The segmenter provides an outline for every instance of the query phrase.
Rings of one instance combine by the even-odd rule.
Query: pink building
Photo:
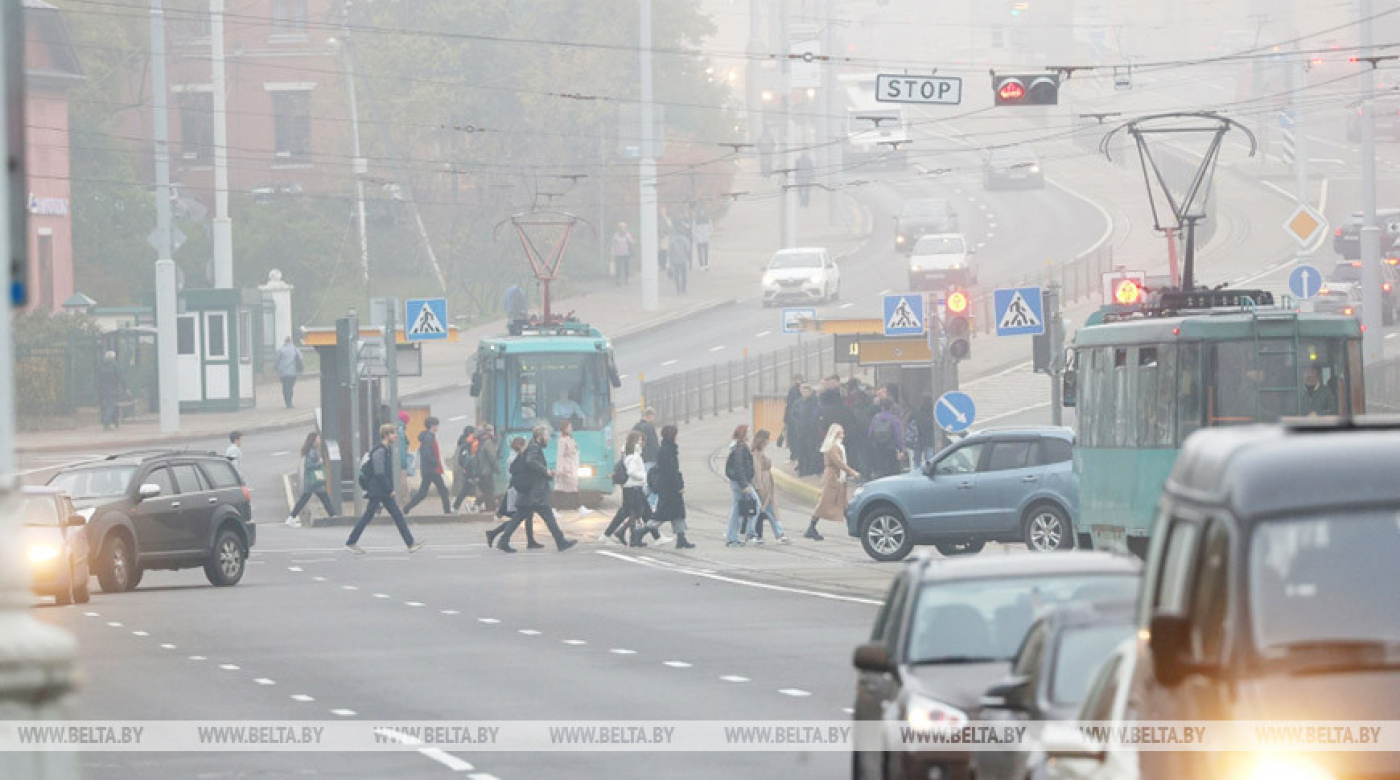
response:
[[[30,309],[61,310],[62,303],[74,292],[74,273],[71,206],[68,91],[84,78],[66,25],[57,8],[42,0],[23,0],[26,43],[24,62],[25,77],[26,171],[29,184],[28,246],[30,286]]]

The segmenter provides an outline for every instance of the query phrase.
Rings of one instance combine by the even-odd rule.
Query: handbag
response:
[[[317,466],[311,470],[310,474],[312,487],[318,487],[326,485],[326,475],[324,466]]]
[[[757,501],[750,495],[746,494],[740,497],[738,506],[740,517],[750,518],[754,516],[758,513]]]

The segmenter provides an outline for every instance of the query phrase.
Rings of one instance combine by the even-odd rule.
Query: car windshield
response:
[[[22,499],[18,513],[24,525],[29,526],[41,526],[48,527],[61,525],[59,516],[53,499],[49,497],[27,496]]]
[[[1298,648],[1400,645],[1400,610],[1394,609],[1394,600],[1400,589],[1400,526],[1400,510],[1375,510],[1331,513],[1259,523],[1253,530],[1249,555],[1248,599],[1253,641],[1259,654],[1266,658],[1286,656]]]
[[[1049,688],[1050,698],[1057,705],[1078,706],[1083,700],[1100,665],[1122,641],[1132,635],[1133,626],[1127,621],[1120,624],[1085,626],[1068,629],[1062,633],[1056,653]]]
[[[791,253],[781,253],[774,256],[769,265],[769,269],[819,268],[822,264],[820,254],[813,252],[793,252]]]
[[[1125,574],[1073,574],[1035,577],[1012,577],[929,583],[921,589],[912,617],[907,646],[907,656],[912,664],[959,663],[1009,661],[1015,654],[1027,630],[1044,607],[1071,602],[1096,601],[1122,601],[1134,598],[1138,584],[1138,576]]]
[[[918,242],[914,250],[915,254],[956,254],[965,252],[965,245],[961,236],[924,236]]]
[[[124,495],[135,471],[135,466],[124,466],[114,465],[105,467],[80,469],[58,473],[47,484],[64,492],[76,500],[116,497]]]
[[[513,411],[507,429],[513,431],[527,431],[540,424],[547,424],[557,431],[564,421],[572,422],[576,430],[600,430],[611,422],[610,388],[607,377],[605,355],[600,352],[588,353],[566,352],[555,353],[541,352],[508,355],[506,359],[509,406]]]

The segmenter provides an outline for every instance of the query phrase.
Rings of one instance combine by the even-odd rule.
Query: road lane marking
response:
[[[714,353],[726,349],[726,345],[717,345],[719,346],[712,347],[707,351]]]
[[[132,635],[139,637],[145,637],[149,636],[148,632],[139,630],[132,631]]]
[[[467,419],[469,416],[464,414],[451,417],[447,420],[450,422],[459,422]]]
[[[437,761],[453,771],[459,772],[470,771],[474,769],[473,765],[438,748],[423,748],[417,752],[432,760]]]
[[[193,661],[203,661],[208,659],[204,656],[200,655],[192,655],[188,656],[188,660]]]
[[[374,598],[379,599],[390,599],[391,597],[389,594],[379,593],[374,594]]]
[[[109,621],[107,624],[108,627],[118,628],[123,626],[123,623],[116,621]]]
[[[298,566],[290,566],[286,569],[291,572],[300,572],[304,571],[302,567]]]
[[[408,601],[404,604],[409,607],[420,608],[426,605],[422,602],[412,601]]]
[[[1392,333],[1385,336],[1386,340],[1400,337],[1400,332]]]
[[[537,630],[529,629],[520,629],[517,633],[528,636],[538,636],[541,632]]]
[[[84,616],[89,617],[99,617],[101,613],[93,612],[83,612]]]
[[[719,677],[720,680],[732,683],[745,683],[750,682],[750,679],[746,677],[735,675],[727,675]]]
[[[257,684],[265,686],[272,686],[276,684],[275,681],[267,678],[257,678],[253,681]]]
[[[756,334],[755,338],[763,338],[771,335],[771,331],[767,330],[760,332]]]
[[[219,668],[226,671],[237,671],[241,669],[238,665],[230,664],[221,664]]]
[[[739,579],[717,574],[710,570],[694,569],[681,566],[664,567],[626,555],[607,550],[594,550],[595,553],[638,565],[648,566],[656,569],[693,575],[738,585],[794,594],[875,606],[882,606],[884,601],[812,590]]]
[[[290,696],[290,698],[296,701],[305,703],[315,701],[314,697],[308,695],[302,694],[295,694]]]
[[[841,711],[845,714],[850,715],[854,715],[854,708],[842,708]]]
[[[322,576],[314,576],[312,581],[321,582],[325,582],[326,578]]]
[[[447,615],[451,616],[461,614],[456,610],[446,609],[448,610],[440,610],[440,614]]]
[[[163,649],[168,650],[172,650],[176,649],[176,645],[168,643],[164,643],[159,646]]]
[[[811,692],[800,689],[790,688],[780,689],[777,692],[784,695],[798,698],[811,696]]]
[[[668,367],[675,364],[680,361],[677,359],[670,359],[661,363],[661,367]]]
[[[586,640],[576,639],[567,639],[562,641],[562,643],[567,645],[574,646],[582,646],[587,644]]]
[[[681,669],[692,668],[692,664],[681,661],[665,661],[664,665],[671,668]]]
[[[850,302],[846,302],[848,303],[841,304],[838,308],[844,310],[853,307],[854,303]]]
[[[892,292],[888,289],[886,289],[881,291],[876,295],[882,296],[890,294]]]
[[[351,591],[359,590],[357,586],[350,585],[342,586],[342,590]]]
[[[631,649],[623,648],[612,648],[609,652],[614,654],[623,655],[630,655],[635,654],[638,652]]]
[[[346,709],[333,709],[330,713],[342,717],[352,717],[357,714],[354,710]]]
[[[501,620],[493,618],[485,617],[483,618],[478,618],[478,622],[485,624],[499,624]]]
[[[270,454],[270,457],[283,457],[291,454],[291,452],[286,450],[280,450],[282,451],[277,451]]]

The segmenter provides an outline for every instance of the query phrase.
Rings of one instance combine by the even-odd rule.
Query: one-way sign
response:
[[[883,102],[957,105],[961,103],[962,87],[962,78],[898,74],[881,74],[877,76],[876,93],[876,100]]]

